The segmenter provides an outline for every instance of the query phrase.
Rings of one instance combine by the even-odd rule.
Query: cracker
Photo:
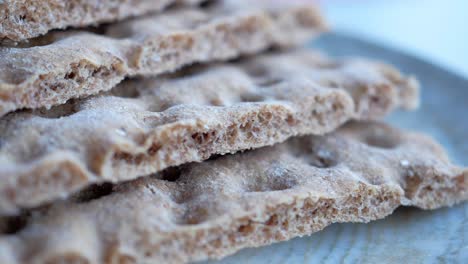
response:
[[[363,222],[384,218],[400,206],[414,206],[424,209],[433,209],[454,204],[468,199],[467,185],[468,170],[452,165],[441,147],[428,137],[420,134],[402,132],[380,123],[353,123],[327,136],[310,136],[292,139],[280,145],[223,157],[201,163],[187,164],[173,170],[95,192],[93,196],[74,202],[59,203],[31,214],[22,230],[0,238],[3,263],[24,263],[33,260],[39,263],[59,263],[69,261],[84,263],[176,263],[224,257],[246,247],[255,247],[314,233],[332,223]],[[160,176],[171,180],[159,180]]]
[[[395,108],[415,106],[418,99],[418,85],[412,77],[403,76],[391,67],[363,59],[333,60],[312,51],[299,51],[254,57],[244,61],[214,65],[210,67],[192,67],[176,74],[158,78],[125,81],[109,94],[73,102],[45,111],[12,113],[0,120],[0,131],[3,136],[0,146],[0,213],[15,213],[18,208],[35,206],[59,197],[64,197],[92,183],[107,181],[116,182],[131,179],[184,163],[204,160],[215,154],[223,154],[275,144],[295,135],[310,134],[321,134],[331,131],[346,121],[352,119],[366,120],[381,118]]]
[[[254,60],[249,61],[245,66],[252,74],[262,75],[269,82],[281,80],[281,76],[288,76],[295,79],[306,78],[326,87],[344,89],[356,101],[355,110],[359,119],[379,119],[395,108],[401,108],[409,110],[416,109],[419,105],[419,84],[413,76],[404,76],[395,68],[387,64],[374,60],[359,58],[350,58],[332,59],[321,53],[310,49],[287,51],[274,56],[269,55],[259,56]]]
[[[292,136],[307,134],[321,134],[331,131],[349,119],[376,119],[398,107],[412,106],[417,99],[417,85],[413,78],[401,75],[391,67],[360,59],[338,61],[310,51],[260,55],[244,61],[214,65],[210,67],[192,67],[176,74],[159,78],[126,81],[109,94],[70,103],[47,111],[21,112],[10,114],[0,120],[0,214],[16,213],[19,208],[33,207],[57,198],[64,197],[90,184],[107,181],[116,182],[132,179],[184,163],[204,160],[215,154],[233,153],[242,150],[261,147],[281,142]],[[327,86],[333,80],[334,87]]]
[[[69,1],[65,0],[51,0],[31,1],[5,0],[0,3],[0,40],[18,42],[33,38],[44,34],[53,29],[63,29],[69,27],[81,27],[100,23],[117,21],[130,17],[142,15],[152,12],[160,12],[173,4],[186,5],[195,5],[204,1],[200,0],[123,0],[119,1],[105,0],[98,1],[94,0]]]
[[[39,46],[15,48],[0,46],[0,111],[0,115],[19,109],[49,107],[65,103],[69,99],[83,97],[109,90],[126,77],[139,75],[150,76],[173,71],[183,66],[197,62],[232,59],[242,55],[253,54],[274,46],[292,46],[301,44],[324,29],[323,22],[315,8],[309,5],[284,7],[280,9],[272,7],[257,8],[249,6],[248,0],[229,0],[218,2],[208,8],[177,9],[160,14],[115,24],[103,28],[101,34],[82,31],[70,32],[56,32],[30,43]]]

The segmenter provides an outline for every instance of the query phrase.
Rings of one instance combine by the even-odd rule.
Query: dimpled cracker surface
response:
[[[141,15],[151,12],[161,11],[173,4],[188,5],[194,5],[202,2],[202,0],[122,0],[118,1],[108,0],[43,0],[39,1],[35,0],[4,0],[0,2],[0,40],[22,41],[42,35],[53,29],[62,29],[71,26],[78,27],[119,20],[129,17]]]
[[[26,111],[10,114],[0,119],[0,214],[16,214],[19,208],[33,207],[52,200],[65,197],[92,183],[125,181],[184,163],[204,160],[215,154],[233,153],[237,151],[266,146],[281,142],[292,136],[307,134],[321,134],[331,131],[350,119],[368,120],[382,117],[394,108],[415,106],[417,99],[417,82],[410,77],[402,76],[392,67],[360,59],[334,60],[308,50],[285,53],[269,54],[235,62],[202,67],[192,67],[173,75],[159,78],[125,81],[110,93],[66,104],[47,111]]]
[[[53,32],[23,47],[0,47],[0,112],[0,116],[15,109],[49,107],[65,103],[68,99],[83,97],[109,90],[126,77],[138,75],[152,76],[173,71],[183,66],[198,62],[205,62],[235,58],[241,55],[253,54],[274,46],[286,47],[304,43],[324,29],[323,22],[314,6],[308,5],[266,6],[249,4],[247,0],[226,0],[217,2],[205,8],[179,9],[106,26],[99,30],[101,34],[84,31],[66,32]]]
[[[146,177],[127,183],[97,188],[68,202],[57,203],[21,217],[23,226],[16,226],[0,238],[2,263],[60,263],[64,262],[86,263],[178,263],[224,257],[246,247],[255,247],[314,233],[332,223],[349,222],[366,222],[382,218],[392,213],[399,206],[414,206],[424,209],[433,209],[454,204],[467,199],[468,170],[451,165],[442,148],[429,138],[421,134],[401,132],[380,123],[354,123],[326,136],[311,136],[295,138],[275,146],[222,157],[201,163],[188,164],[163,172],[159,175]]]

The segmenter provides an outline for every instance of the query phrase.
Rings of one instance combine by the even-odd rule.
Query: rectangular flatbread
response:
[[[34,207],[58,198],[63,198],[91,184],[103,182],[117,182],[129,180],[188,162],[203,161],[213,155],[229,153],[276,144],[296,135],[323,134],[332,131],[348,120],[369,120],[381,118],[396,108],[415,108],[418,102],[418,84],[414,78],[402,75],[393,67],[377,62],[361,59],[335,60],[311,51],[304,50],[291,52],[265,54],[236,62],[188,68],[178,73],[158,78],[125,81],[110,93],[68,103],[50,110],[26,111],[9,114],[0,120],[0,214],[15,214],[22,208]]]
[[[468,169],[452,165],[441,147],[425,135],[400,131],[380,123],[352,123],[326,136],[311,136],[296,138],[275,146],[217,158],[209,161],[184,165],[150,177],[145,177],[128,183],[97,188],[71,201],[55,204],[29,213],[21,217],[22,226],[15,226],[0,238],[0,263],[179,263],[224,257],[246,247],[256,247],[314,233],[332,223],[363,222],[384,218],[400,206],[414,206],[424,209],[433,209],[468,200]]]
[[[4,0],[0,2],[0,42],[15,42],[24,41],[45,34],[51,30],[56,29],[63,29],[69,27],[82,27],[90,25],[95,25],[100,23],[117,21],[130,17],[138,16],[154,12],[159,12],[174,4],[181,5],[195,5],[203,2],[203,0],[104,0],[26,0],[19,1],[17,0]]]
[[[246,0],[228,0],[218,2],[205,8],[183,8],[105,26],[96,33],[86,31],[54,32],[23,47],[0,47],[0,112],[0,116],[18,109],[47,107],[62,104],[70,99],[84,97],[109,90],[125,78],[138,75],[143,76],[152,76],[173,71],[185,65],[196,63],[232,59],[242,55],[254,54],[272,47],[287,47],[302,44],[326,28],[315,6],[308,5],[288,5],[279,9],[274,6],[254,7]]]

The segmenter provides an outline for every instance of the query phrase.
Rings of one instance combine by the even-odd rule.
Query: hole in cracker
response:
[[[248,223],[239,226],[237,231],[242,234],[245,235],[247,235],[252,233],[256,230],[255,229],[254,225],[252,221],[249,221]]]
[[[107,77],[111,75],[113,71],[116,71],[118,66],[117,64],[111,65],[110,67],[102,66],[97,67],[86,62],[81,62],[77,63],[70,64],[70,70],[64,75],[63,79],[69,82],[73,82],[82,83],[88,78],[101,77]]]
[[[414,199],[417,194],[423,189],[422,186],[423,180],[419,175],[415,174],[413,170],[410,170],[412,171],[408,173],[408,175],[406,179],[405,196],[410,199]]]
[[[247,64],[246,67],[245,67],[248,74],[253,77],[257,77],[262,78],[266,76],[267,76],[268,72],[266,68],[261,66],[255,65],[254,66],[250,65]]]
[[[216,139],[217,135],[217,132],[214,130],[211,131],[203,132],[192,133],[191,137],[197,145],[204,145],[208,144],[212,142]]]
[[[263,77],[265,78],[260,78],[256,80],[257,85],[265,87],[270,87],[278,84],[282,82],[283,80],[283,79],[275,77]]]
[[[379,148],[388,149],[392,149],[397,147],[400,141],[398,137],[389,133],[383,133],[383,131],[379,132],[375,131],[373,131],[378,133],[373,133],[369,134],[364,137],[364,143],[370,146]]]
[[[8,216],[0,217],[0,234],[3,235],[13,235],[18,233],[25,228],[28,222],[29,218],[29,214],[27,213],[21,213],[20,215],[16,216]]]
[[[297,185],[297,181],[291,178],[284,174],[275,172],[276,171],[266,172],[271,175],[265,180],[253,181],[247,185],[246,192],[261,192],[282,191],[287,190],[292,188]]]
[[[265,98],[261,95],[253,93],[245,93],[240,96],[240,101],[245,103],[250,102],[259,102],[264,101]]]
[[[160,178],[163,180],[173,182],[177,181],[181,176],[182,174],[182,169],[179,167],[170,167],[160,172]]]
[[[203,1],[197,5],[201,8],[209,8],[215,6],[215,5],[217,1],[215,0],[207,0]]]
[[[400,131],[389,126],[381,123],[369,122],[364,122],[366,125],[364,130],[361,122],[349,122],[343,126],[340,132],[341,134],[345,134],[349,137],[353,138],[371,147],[386,149],[393,149],[399,146],[402,140]]]
[[[114,88],[110,91],[105,94],[107,94],[123,98],[131,98],[129,99],[139,98],[141,94],[141,92],[138,88],[138,79],[134,80],[127,80],[125,81],[126,85],[119,85]]]
[[[280,83],[284,81],[283,78],[281,78],[277,76],[273,76],[273,74],[268,68],[268,67],[261,65],[248,65],[248,64],[244,66],[246,73],[252,77],[254,79],[256,84],[263,87],[269,87]]]
[[[333,152],[325,148],[316,148],[318,149],[314,149],[313,154],[309,160],[309,165],[320,168],[330,168],[336,166],[338,163],[336,156]]]
[[[306,137],[301,137],[290,140],[296,146],[290,150],[293,150],[292,154],[297,158],[305,162],[309,165],[318,168],[328,168],[335,167],[339,162],[339,157],[338,153],[334,148],[329,146],[326,141],[324,136],[310,136]]]
[[[32,110],[25,110],[31,112],[34,114],[34,115],[49,119],[56,119],[64,117],[70,116],[78,112],[79,107],[78,104],[78,99],[70,99],[67,103],[60,105],[55,106],[48,110],[49,109],[42,108],[31,111]]]
[[[38,89],[29,94],[29,98],[33,99],[36,101],[52,104],[57,104],[56,100],[57,94],[73,94],[77,92],[72,89],[66,89],[72,86],[90,85],[96,82],[104,82],[112,80],[116,75],[120,74],[121,63],[115,63],[107,67],[103,66],[97,67],[85,61],[84,61],[70,65],[70,70],[65,73],[61,76],[57,76],[50,73],[48,74],[43,74],[39,76],[39,81],[37,85],[44,89]],[[68,113],[61,113],[64,107],[69,110],[74,108],[70,107],[74,103],[67,103],[62,107],[58,107],[57,110],[44,111],[43,116],[46,117],[55,118],[55,116],[61,116],[73,114],[73,109]],[[77,94],[83,96],[85,94]],[[57,114],[58,111],[61,114]]]
[[[222,106],[226,105],[221,98],[212,98],[210,99],[209,100],[209,105],[214,106]]]
[[[166,73],[159,76],[158,78],[163,79],[177,79],[186,77],[190,78],[190,76],[195,76],[203,74],[210,69],[208,65],[203,64],[199,63],[195,63],[188,66],[185,66],[172,73]]]
[[[71,200],[77,203],[83,203],[98,199],[109,195],[113,192],[113,184],[111,183],[103,183],[101,184],[96,184],[88,187],[75,194],[71,197]]]
[[[261,87],[266,88],[276,85],[284,81],[284,79],[276,76],[271,76],[265,69],[265,72],[264,72],[257,70],[252,74],[252,78],[254,79],[255,84]]]
[[[36,37],[28,40],[29,41],[18,42],[3,40],[2,45],[2,47],[9,47],[17,49],[24,49],[34,47],[46,46],[50,44],[51,44],[57,40],[59,36],[55,34],[54,33],[60,30],[51,30],[50,33],[45,35]]]
[[[268,186],[268,190],[271,191],[281,191],[289,189],[293,187],[296,183],[292,181],[290,181],[286,179],[287,180],[281,181],[274,181]]]
[[[211,155],[209,159],[205,160],[208,161],[214,161],[223,157],[225,155],[219,154],[213,154],[215,155]]]
[[[20,15],[19,15],[17,20],[21,21],[25,21],[27,18],[26,14],[22,14]]]

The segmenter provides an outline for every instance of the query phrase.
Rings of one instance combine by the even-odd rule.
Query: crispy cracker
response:
[[[25,263],[31,261],[41,263],[60,263],[70,261],[82,263],[175,263],[224,257],[246,247],[256,247],[317,232],[332,223],[351,222],[366,222],[382,218],[390,214],[399,206],[414,206],[425,209],[433,209],[466,200],[468,196],[467,188],[468,170],[454,166],[448,160],[442,148],[429,138],[421,134],[401,132],[380,123],[354,123],[326,136],[311,136],[292,139],[280,145],[223,157],[202,163],[183,165],[177,169],[116,186],[104,192],[96,192],[93,197],[77,202],[59,203],[31,214],[22,231],[0,238],[3,263]],[[160,177],[172,178],[172,181],[159,180]]]
[[[142,15],[152,12],[159,12],[174,4],[185,5],[195,5],[204,1],[200,0],[122,0],[118,1],[106,0],[82,0],[78,1],[56,0],[27,1],[9,0],[3,0],[0,4],[0,40],[7,40],[17,42],[33,38],[44,34],[53,29],[63,29],[69,27],[81,27],[100,23],[117,21],[130,17]]]
[[[391,67],[370,61],[358,59],[341,61],[330,59],[310,51],[300,51],[282,54],[271,54],[252,58],[241,62],[220,64],[209,67],[193,67],[174,75],[163,78],[126,81],[108,95],[104,95],[56,107],[48,111],[22,112],[7,115],[0,122],[1,141],[0,146],[0,214],[16,213],[19,208],[33,207],[57,198],[64,197],[90,184],[107,181],[116,182],[132,179],[184,163],[204,160],[215,154],[233,153],[242,150],[261,147],[281,142],[292,136],[307,134],[322,134],[333,130],[346,121],[352,119],[366,120],[380,118],[395,108],[413,106],[418,97],[416,82],[410,77],[403,76]]]
[[[0,115],[18,109],[48,107],[65,103],[68,99],[83,97],[111,89],[125,77],[139,75],[150,76],[173,71],[183,66],[197,62],[232,59],[241,55],[253,54],[274,46],[293,46],[304,42],[324,29],[323,23],[316,9],[311,5],[285,7],[278,9],[273,7],[257,8],[251,7],[247,0],[229,0],[219,2],[205,9],[200,8],[182,9],[120,23],[104,28],[102,34],[87,32],[55,32],[33,43],[41,46],[14,48],[0,47],[0,111]]]

